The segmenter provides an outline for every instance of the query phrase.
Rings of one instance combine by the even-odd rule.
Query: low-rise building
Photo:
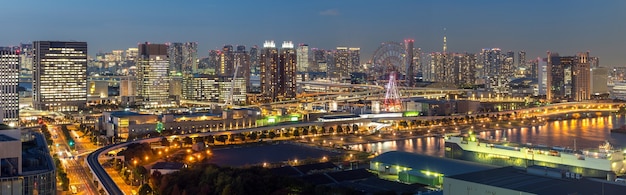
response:
[[[443,180],[443,195],[467,194],[471,195],[496,194],[548,195],[555,194],[623,194],[626,190],[626,185],[615,182],[598,179],[580,177],[580,175],[551,168],[534,166],[526,169],[511,167],[506,167],[475,172],[448,176],[445,176]]]
[[[158,134],[165,131],[171,134],[180,134],[215,131],[252,127],[256,126],[256,122],[260,115],[259,111],[251,109],[230,109],[217,114],[206,112],[201,112],[181,114],[149,114],[127,111],[122,111],[104,112],[97,122],[96,129],[105,132],[107,137],[113,137],[122,140],[138,138],[150,134]]]
[[[400,182],[413,184],[416,183],[432,186],[442,186],[444,176],[461,174],[492,169],[496,167],[464,161],[444,158],[404,152],[394,151],[381,154],[370,161],[370,170],[382,175],[397,175]]]
[[[157,162],[151,167],[150,172],[151,175],[156,171],[160,172],[163,175],[172,173],[188,167],[186,164],[177,162]]]
[[[8,129],[0,124],[0,162],[0,194],[4,195],[31,194],[52,195],[57,193],[56,182],[56,168],[49,152],[48,146],[42,134],[33,132],[21,132],[17,129]],[[23,149],[22,144],[30,146]]]

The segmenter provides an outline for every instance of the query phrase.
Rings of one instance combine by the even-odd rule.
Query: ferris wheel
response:
[[[406,64],[406,56],[407,52],[404,44],[396,42],[384,42],[374,53],[372,57],[371,63],[370,74],[378,78],[382,78],[388,75],[392,72],[397,72],[398,76],[402,75],[406,75],[407,71]]]

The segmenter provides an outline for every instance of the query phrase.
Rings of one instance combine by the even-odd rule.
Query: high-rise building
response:
[[[341,46],[336,48],[335,52],[332,54],[333,62],[332,66],[327,64],[327,68],[329,68],[328,77],[335,80],[342,81],[350,78],[351,72],[362,72],[361,68],[359,64],[360,62],[360,48],[350,48]]]
[[[234,53],[234,63],[237,75],[234,76],[236,78],[242,78],[244,82],[243,84],[244,86],[245,92],[241,93],[244,94],[251,90],[250,85],[249,85],[251,77],[251,73],[250,56],[246,49],[244,45],[239,45]],[[236,79],[235,78],[235,82],[238,82],[240,80]],[[233,76],[230,75],[231,79],[232,81]]]
[[[407,55],[405,58],[406,62],[406,68],[405,66],[406,72],[406,76],[405,80],[407,80],[407,85],[411,87],[415,85],[415,79],[416,81],[415,74],[416,70],[417,70],[414,63],[414,40],[410,39],[405,39],[405,44]]]
[[[340,81],[346,78],[349,78],[350,72],[350,70],[354,70],[352,68],[352,64],[350,58],[350,52],[347,47],[337,47],[334,56],[334,63],[335,67],[334,71],[330,72],[334,74],[329,75],[330,78]]]
[[[170,79],[169,70],[168,46],[165,44],[156,44],[144,43],[139,45],[139,54],[137,62],[138,74],[137,90],[138,100],[140,100],[143,106],[147,108],[162,107],[169,107],[175,104],[171,102],[169,96]]]
[[[605,95],[609,93],[608,82],[608,75],[609,69],[605,67],[592,67],[591,70],[591,94],[595,96],[600,96]]]
[[[266,41],[262,50],[259,56],[259,63],[261,72],[260,76],[261,86],[261,101],[266,102],[271,102],[283,99],[291,99],[296,97],[296,73],[297,55],[292,43],[287,41],[283,43],[280,52],[276,49],[275,43],[272,41]]]
[[[125,60],[128,61],[134,62],[136,59],[138,55],[138,48],[128,48],[125,52]]]
[[[451,54],[452,60],[451,67],[454,71],[450,78],[453,78],[453,82],[456,86],[463,87],[470,87],[475,84],[476,80],[474,72],[477,60],[475,54],[465,53],[457,53],[455,54]]]
[[[32,76],[33,62],[33,45],[31,44],[20,44],[20,49],[19,53],[20,59],[20,69],[25,70],[20,72],[21,75],[25,75]]]
[[[4,47],[0,47],[0,117],[0,124],[5,124],[11,126],[19,126],[19,96],[17,88],[18,87],[20,64],[20,52],[19,48]]]
[[[482,72],[480,76],[484,78],[488,78],[493,77],[498,75],[502,75],[502,69],[503,57],[499,48],[484,48],[486,49],[482,49],[480,56],[480,62],[479,62],[482,66]]]
[[[173,43],[169,44],[168,49],[168,55],[170,63],[169,67],[171,75],[190,75],[196,73],[198,68],[197,59],[197,48],[198,46],[196,42],[187,42],[185,43]]]
[[[524,51],[519,51],[518,54],[517,63],[517,67],[530,68],[528,67],[527,67],[526,56],[526,52]]]
[[[87,96],[87,77],[86,73],[87,65],[87,57],[88,51],[86,42],[69,42],[47,41],[35,41],[34,46],[33,89],[33,105],[36,109],[52,111],[78,111],[86,106]]]
[[[285,41],[282,45],[279,58],[279,65],[280,79],[279,85],[281,86],[279,92],[279,96],[285,99],[292,99],[296,97],[296,91],[297,87],[296,80],[297,55],[297,54],[291,41]]]
[[[568,99],[568,91],[572,92],[571,91],[571,69],[575,62],[576,58],[572,56],[567,56],[561,57],[558,53],[554,53],[548,52],[547,65],[546,70],[547,74],[546,93],[546,99],[550,101],[564,100]]]
[[[265,102],[272,102],[278,100],[278,96],[279,86],[278,87],[279,79],[279,54],[276,48],[274,41],[265,41],[262,49],[259,55],[260,79],[261,85],[261,94],[262,96],[260,101]]]
[[[536,72],[538,83],[538,93],[540,96],[547,95],[547,91],[548,87],[547,82],[547,58],[542,58],[538,57],[535,61],[536,61],[536,66],[537,74]]]
[[[350,55],[349,58],[351,65],[351,72],[364,72],[364,70],[362,66],[360,64],[360,48],[356,48],[353,47],[349,48]]]
[[[450,54],[446,53],[434,52],[429,55],[429,66],[430,72],[429,77],[429,81],[436,82],[450,83],[454,83],[454,69],[452,66]]]
[[[310,66],[309,71],[314,72],[326,72],[326,67],[325,65],[323,69],[320,65],[321,64],[326,64],[326,51],[322,49],[314,48],[311,49],[312,57],[312,63],[308,66]]]
[[[300,72],[307,72],[309,69],[309,46],[306,44],[299,44],[297,48],[297,66],[298,64],[297,71]]]
[[[574,65],[572,69],[572,78],[573,82],[572,91],[572,96],[574,101],[578,101],[589,100],[591,97],[591,77],[589,56],[589,52],[581,52],[576,55],[576,60]]]
[[[233,47],[232,45],[225,45],[222,50],[220,57],[219,66],[217,71],[217,75],[222,76],[232,76],[234,73],[234,61],[235,63]]]
[[[591,67],[593,68],[600,67],[599,60],[599,58],[597,57],[589,57],[589,62]]]
[[[248,89],[250,89],[246,92],[253,94],[257,94],[261,93],[260,71],[259,60],[259,52],[258,47],[259,46],[255,45],[250,48],[249,54],[250,58],[250,80],[247,84]]]

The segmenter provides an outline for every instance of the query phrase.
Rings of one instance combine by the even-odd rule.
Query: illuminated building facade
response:
[[[572,94],[574,101],[578,101],[589,100],[591,97],[591,80],[590,63],[589,52],[582,52],[577,54],[576,58],[576,62],[572,70]]]
[[[261,96],[260,101],[267,102],[272,102],[284,99],[291,99],[296,97],[296,73],[297,55],[292,42],[283,42],[280,52],[277,50],[273,41],[266,41],[259,57],[261,88]]]
[[[292,99],[296,97],[296,88],[297,90],[296,81],[296,76],[297,56],[296,51],[293,46],[292,42],[283,42],[282,47],[279,59],[280,59],[279,64],[280,80],[279,84],[280,86],[279,95],[286,99]]]
[[[201,101],[220,103],[224,103],[230,94],[231,86],[234,83],[233,92],[233,104],[238,105],[242,105],[246,103],[246,94],[247,96],[245,79],[242,77],[236,77],[233,83],[232,81],[233,77],[225,76],[218,76],[212,75],[198,74],[186,80],[184,93],[188,100]]]
[[[168,54],[170,61],[170,74],[175,75],[181,74],[183,75],[196,73],[198,68],[197,55],[197,48],[198,46],[196,42],[188,42],[184,43],[173,43],[169,44],[168,49]]]
[[[546,71],[547,80],[546,81],[546,99],[550,101],[566,100],[566,99],[570,98],[571,92],[571,81],[572,83],[571,74],[571,70],[577,58],[573,56],[565,56],[561,57],[558,53],[554,53],[548,52],[547,64]]]
[[[334,70],[330,72],[329,76],[331,79],[340,81],[348,77],[351,69],[352,68],[350,58],[350,53],[348,49],[348,47],[337,47],[335,52],[334,55],[334,62],[335,66]]]
[[[262,96],[260,101],[265,102],[272,102],[277,100],[278,98],[279,68],[278,70],[279,57],[278,50],[276,49],[274,41],[265,41],[262,49],[259,55],[260,79],[261,85],[261,92]]]
[[[167,45],[163,44],[155,44],[145,43],[139,45],[139,54],[137,62],[138,74],[137,90],[138,99],[141,101],[143,106],[147,108],[162,107],[169,107],[174,105],[169,98],[170,93],[169,92],[170,79],[169,74],[169,61],[167,53]]]
[[[53,111],[78,111],[86,106],[87,98],[87,77],[86,73],[87,65],[87,42],[68,42],[46,41],[35,41],[34,46],[33,88],[33,105],[35,109]]]
[[[307,72],[309,67],[309,46],[306,44],[299,44],[297,48],[297,66],[298,64],[297,71],[300,72]]]
[[[410,39],[406,39],[405,42],[406,49],[407,55],[405,58],[406,62],[406,80],[407,85],[411,87],[415,85],[415,73],[416,68],[414,64],[414,58],[413,60],[414,50],[414,40]]]
[[[10,126],[17,126],[19,121],[19,94],[17,88],[19,80],[20,60],[20,50],[17,48],[6,48],[0,47],[0,124],[3,123]]]
[[[332,79],[339,80],[339,81],[350,78],[350,72],[361,72],[359,64],[360,62],[360,48],[337,47],[333,55],[329,55],[334,57],[334,65],[332,71],[329,71],[329,77]]]

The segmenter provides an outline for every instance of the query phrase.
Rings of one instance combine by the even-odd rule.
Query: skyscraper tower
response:
[[[519,51],[518,54],[517,64],[519,68],[520,67],[528,68],[530,67],[527,67],[526,60],[526,52],[524,51]]]
[[[410,39],[406,39],[405,42],[406,49],[407,55],[405,58],[406,62],[406,77],[407,85],[411,87],[415,85],[415,70],[414,59],[414,40]]]
[[[360,48],[356,48],[352,47],[348,49],[350,53],[349,58],[351,66],[351,71],[354,72],[362,72],[362,68],[360,65]]]
[[[19,97],[17,89],[19,79],[18,79],[20,67],[20,52],[19,48],[4,47],[0,47],[0,80],[3,82],[0,82],[0,124],[5,124],[11,126],[18,126],[19,120]]]
[[[237,78],[244,78],[244,80],[246,87],[246,91],[250,91],[250,79],[251,75],[250,60],[250,56],[246,50],[245,46],[243,45],[239,45],[238,44],[237,49],[234,53],[234,65],[237,66],[237,75],[234,76]]]
[[[568,91],[571,87],[570,80],[566,77],[571,76],[571,68],[573,67],[577,57],[571,56],[561,56],[557,53],[548,52],[547,64],[546,71],[547,80],[546,81],[546,97],[548,101],[564,100],[568,98]]]
[[[35,109],[51,111],[78,111],[86,106],[87,98],[87,76],[86,72],[88,51],[86,42],[70,42],[48,41],[34,41],[33,88],[33,105]]]
[[[330,77],[336,80],[341,81],[345,79],[350,77],[350,70],[352,70],[352,66],[350,58],[350,52],[348,48],[349,47],[345,47],[342,46],[338,47],[337,46],[334,57],[335,70],[331,73],[335,73],[330,76]]]
[[[170,88],[169,64],[170,66],[167,49],[169,47],[165,44],[156,44],[144,43],[139,45],[139,54],[137,62],[138,74],[138,91],[137,93],[144,107],[148,108],[163,107],[168,107],[173,106],[172,102],[169,99],[169,86]]]
[[[222,54],[221,52],[219,67],[217,73],[220,76],[232,76],[234,72],[234,55],[233,46],[231,45],[225,45],[222,50]]]
[[[591,82],[590,61],[589,52],[581,52],[576,55],[576,61],[574,66],[572,69],[572,77],[573,83],[572,90],[572,94],[574,101],[578,101],[589,100],[591,97]]]
[[[168,47],[168,54],[170,61],[170,71],[172,75],[182,74],[183,75],[188,75],[192,74],[197,73],[198,66],[197,61],[197,42],[187,42],[185,43],[171,43]]]
[[[260,79],[261,85],[261,102],[272,102],[278,99],[279,67],[278,68],[279,58],[278,51],[276,48],[274,41],[265,41],[262,49],[259,55]]]
[[[306,44],[299,44],[297,48],[297,66],[298,64],[297,71],[300,72],[307,72],[309,68],[309,46]]]
[[[280,89],[280,94],[283,98],[288,99],[292,99],[296,97],[296,88],[297,90],[296,81],[297,54],[291,41],[284,41],[282,46],[279,59],[280,59],[279,65],[280,77],[279,81]]]

